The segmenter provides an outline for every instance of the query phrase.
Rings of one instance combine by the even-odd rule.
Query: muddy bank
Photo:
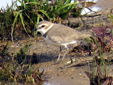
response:
[[[10,55],[16,55],[16,53],[18,53],[21,48],[27,44],[31,44],[26,54],[29,56],[33,56],[31,55],[35,54],[36,58],[34,59],[38,61],[37,62],[33,64],[34,69],[35,68],[40,67],[40,71],[42,71],[44,68],[44,72],[43,79],[47,80],[45,81],[43,85],[71,85],[69,84],[76,85],[90,85],[90,80],[86,74],[85,71],[92,71],[92,62],[89,62],[93,60],[93,55],[88,55],[88,53],[85,55],[79,55],[76,53],[72,53],[67,55],[63,62],[64,63],[56,64],[54,63],[56,62],[59,52],[59,47],[52,46],[46,43],[42,38],[43,37],[38,37],[34,38],[27,38],[23,40],[17,40],[19,41],[12,43],[13,42],[9,41],[9,45],[8,53],[9,51]],[[85,27],[84,25],[80,18],[71,18],[68,20],[66,20],[62,23],[68,25],[73,28],[78,27],[86,29],[90,29],[95,26],[97,26],[101,23],[106,25],[104,26],[108,26],[113,24],[109,21],[108,14],[112,13],[111,12],[111,9],[103,12],[96,13],[88,16],[84,16],[83,19],[85,22]],[[71,65],[66,66],[66,61],[67,63],[70,59],[71,58],[75,59],[75,62]],[[110,67],[108,75],[112,76],[113,72],[112,66],[108,66]],[[2,42],[1,40],[0,45],[6,45],[7,42]],[[64,50],[65,52],[65,49]]]
[[[103,26],[101,25],[106,26],[111,26],[112,24],[111,20],[108,18],[109,13],[110,14],[113,14],[113,9],[111,8],[107,8],[109,9],[98,11],[100,12],[96,12],[89,15],[86,15],[82,16],[82,20],[79,16],[79,18],[69,18],[68,20],[64,20],[63,23],[64,24],[76,29],[76,28],[81,29],[92,29],[92,27]]]

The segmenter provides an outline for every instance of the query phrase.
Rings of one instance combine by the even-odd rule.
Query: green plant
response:
[[[39,67],[34,70],[34,69],[30,64],[26,65],[22,64],[23,65],[18,64],[16,60],[14,60],[10,62],[6,62],[2,64],[0,72],[0,81],[5,81],[19,83],[34,83],[39,82],[36,80],[43,81],[41,78],[42,76],[44,71],[40,72],[39,71]]]
[[[48,0],[46,2],[47,5],[42,5],[42,9],[45,10],[46,10],[46,11],[50,17],[50,19],[51,17],[53,21],[59,21],[57,19],[59,18],[64,19],[71,14],[72,8],[73,10],[76,6],[76,4],[78,4],[77,0],[74,1],[74,3],[71,3],[71,0],[61,0],[63,1],[59,0],[55,0],[57,1],[53,4],[49,4],[48,1]]]
[[[99,53],[100,55],[105,52],[109,52],[112,46],[113,37],[112,34],[112,27],[108,26],[110,27],[106,26],[108,27],[95,27],[92,29],[96,35],[95,38],[93,35],[92,39],[92,42],[90,43],[93,50],[94,45],[99,51]]]
[[[86,71],[86,74],[91,74],[89,75],[90,81],[91,83],[89,84],[94,85],[111,85],[113,80],[113,78],[110,76],[109,78],[107,74],[108,70],[107,67],[109,66],[106,66],[111,64],[111,59],[112,55],[109,53],[112,53],[112,50],[111,50],[113,46],[112,47],[113,35],[112,37],[113,33],[112,34],[113,29],[112,28],[113,26],[108,26],[104,27],[104,26],[102,27],[95,27],[92,29],[94,33],[93,34],[91,40],[86,40],[90,43],[92,51],[95,53],[94,56],[93,69],[92,73],[87,73]],[[109,57],[107,59],[103,58],[105,57]],[[96,67],[97,71],[95,73],[95,69]]]
[[[113,77],[111,76],[107,76],[106,73],[106,65],[103,69],[105,73],[106,74],[102,74],[101,68],[102,67],[97,64],[96,66],[97,68],[96,72],[91,73],[89,72],[85,72],[88,77],[89,77],[90,81],[90,85],[112,85]]]
[[[11,35],[11,30],[12,24],[11,23],[13,22],[13,18],[14,20],[12,5],[10,8],[8,5],[6,9],[1,8],[0,13],[0,35],[3,41],[4,39],[5,41],[6,36],[9,40],[9,36],[11,36],[10,33]]]
[[[62,0],[56,0],[55,3],[56,4],[51,4],[50,5],[49,0],[44,1],[36,0],[26,0],[20,1],[22,0],[16,0],[21,3],[21,6],[17,6],[17,10],[16,10],[13,12],[15,17],[13,24],[11,34],[12,40],[13,42],[13,33],[15,26],[16,22],[19,21],[21,22],[23,26],[25,31],[27,32],[25,33],[28,33],[28,29],[30,33],[29,27],[33,27],[35,30],[36,26],[40,20],[41,19],[52,20],[54,22],[59,20],[61,19],[59,18],[64,19],[70,14],[72,9],[74,9],[76,4],[77,4],[79,3],[75,0],[75,2],[73,3],[71,3],[71,0],[66,0],[60,1]],[[29,22],[29,26],[28,24]]]
[[[29,46],[28,44],[23,47],[18,53],[16,56],[11,56],[11,59],[7,61],[7,59],[4,59],[4,57],[5,56],[9,56],[8,52],[5,51],[7,51],[6,49],[8,45],[7,43],[6,45],[3,50],[3,51],[0,49],[3,53],[3,56],[2,53],[0,53],[0,57],[3,57],[3,58],[1,58],[3,60],[0,60],[1,61],[3,62],[0,62],[0,81],[5,81],[6,83],[6,81],[10,82],[14,82],[16,84],[21,83],[25,84],[32,83],[30,84],[36,83],[40,81],[42,82],[45,81],[41,79],[43,78],[41,78],[44,72],[44,69],[41,73],[39,70],[39,67],[34,69],[32,65],[32,60],[29,60],[29,62],[25,64],[26,58],[27,57],[28,57],[26,53],[29,47]],[[17,57],[21,57],[19,58],[23,61],[20,63],[19,64]],[[24,61],[22,60],[24,59]],[[22,58],[23,56],[23,59]]]
[[[76,8],[76,4],[80,4],[77,1],[77,0],[74,1],[74,3],[71,3],[71,0],[56,0],[53,4],[53,2],[52,0],[50,4],[49,2],[51,1],[47,0],[16,0],[12,5],[12,6],[8,8],[9,9],[3,11],[1,8],[0,13],[0,21],[1,19],[0,26],[0,36],[1,34],[4,38],[4,34],[7,36],[5,37],[9,36],[13,42],[14,38],[15,35],[18,30],[20,31],[20,29],[25,31],[30,38],[29,34],[31,34],[32,29],[35,29],[37,25],[40,20],[50,20],[54,22],[56,22],[61,21],[61,20],[66,18],[72,14],[72,10]],[[15,5],[17,4],[18,1],[21,5],[19,6]],[[35,31],[34,34],[35,35],[36,35]],[[16,9],[13,8],[15,7]]]

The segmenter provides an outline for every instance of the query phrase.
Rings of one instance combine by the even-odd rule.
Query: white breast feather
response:
[[[61,46],[66,46],[70,44],[74,44],[78,42],[75,40],[70,42],[64,43],[56,43],[50,40],[48,36],[45,38],[43,37],[46,42],[53,45],[59,46],[63,45]]]

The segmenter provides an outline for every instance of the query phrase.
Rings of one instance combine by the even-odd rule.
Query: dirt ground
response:
[[[86,74],[85,72],[91,72],[92,70],[92,65],[91,61],[93,60],[93,56],[86,55],[82,56],[80,56],[74,53],[68,54],[62,63],[58,64],[55,64],[56,61],[59,53],[59,47],[57,47],[50,45],[46,43],[45,42],[41,37],[37,37],[35,38],[27,38],[23,40],[17,40],[19,41],[12,43],[13,42],[9,41],[9,48],[8,52],[11,54],[13,53],[15,56],[19,51],[19,50],[27,44],[31,44],[28,51],[27,50],[27,55],[32,56],[34,53],[37,57],[36,58],[38,62],[33,65],[34,68],[40,67],[40,71],[44,70],[44,72],[43,79],[47,80],[42,84],[45,85],[90,85],[90,80]],[[110,7],[111,9],[113,2],[113,0],[99,0],[97,4],[95,5],[102,7],[105,9]],[[109,69],[108,75],[111,76],[112,76],[113,72],[113,66],[110,66]],[[76,61],[69,65],[69,63],[67,66],[67,62],[70,61],[70,58],[75,59],[75,60]],[[7,42],[0,42],[0,46],[2,45],[6,45]]]
[[[8,52],[10,53],[14,53],[15,56],[23,46],[29,43],[30,44],[31,44],[27,53],[27,55],[33,55],[34,52],[37,56],[37,61],[38,59],[39,63],[33,65],[34,68],[36,68],[40,66],[40,71],[44,70],[43,80],[44,79],[47,81],[42,85],[90,85],[90,82],[88,77],[86,76],[85,71],[90,71],[90,69],[88,65],[86,64],[75,66],[84,60],[87,64],[88,56],[85,61],[85,57],[78,57],[73,54],[71,54],[67,55],[63,62],[59,64],[55,64],[55,63],[57,59],[57,57],[59,53],[59,47],[55,47],[48,44],[43,41],[43,39],[39,40],[37,39],[39,38],[30,38],[32,39],[27,38],[26,40],[21,40],[17,42],[14,43],[10,42],[9,43],[9,47],[8,45],[9,49]],[[65,64],[70,60],[70,56],[72,56],[71,58],[76,58],[76,60],[73,64],[69,65]],[[1,43],[0,44],[0,45],[4,45],[8,42],[4,43],[5,42]],[[91,58],[89,57],[89,59],[93,59]]]
[[[99,7],[103,10],[105,10],[113,7],[113,0],[98,0],[98,1],[95,6]]]
[[[90,85],[90,80],[86,74],[85,72],[88,71],[86,72],[91,72],[92,70],[92,63],[91,63],[93,59],[93,56],[87,56],[89,55],[83,56],[78,56],[77,54],[73,53],[67,55],[63,62],[59,64],[55,64],[55,62],[56,62],[59,51],[59,47],[52,46],[43,41],[44,40],[40,37],[35,37],[37,38],[27,38],[24,40],[20,40],[17,42],[11,43],[13,42],[9,42],[9,46],[8,44],[9,49],[8,52],[12,54],[13,52],[15,56],[17,52],[18,53],[21,48],[27,44],[31,44],[27,52],[27,55],[31,56],[35,53],[37,57],[36,58],[38,61],[38,63],[33,64],[34,69],[35,68],[40,67],[40,69],[38,70],[43,71],[44,69],[44,74],[42,78],[42,79],[47,80],[42,84],[45,85]],[[75,60],[76,61],[71,64],[67,64],[68,61],[70,61],[70,58],[75,59]],[[113,71],[112,65],[109,70],[109,74],[111,77],[113,72],[112,69]],[[8,42],[4,43],[6,42],[1,42],[0,45],[4,45]],[[65,52],[65,49],[64,50]]]

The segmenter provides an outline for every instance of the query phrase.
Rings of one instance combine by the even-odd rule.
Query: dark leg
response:
[[[64,47],[67,49],[63,56],[61,61],[59,62],[61,63],[65,57],[68,52],[69,52],[69,48],[66,46]]]
[[[60,51],[59,55],[57,59],[57,61],[59,61],[61,54],[61,52],[62,50],[60,46]]]

